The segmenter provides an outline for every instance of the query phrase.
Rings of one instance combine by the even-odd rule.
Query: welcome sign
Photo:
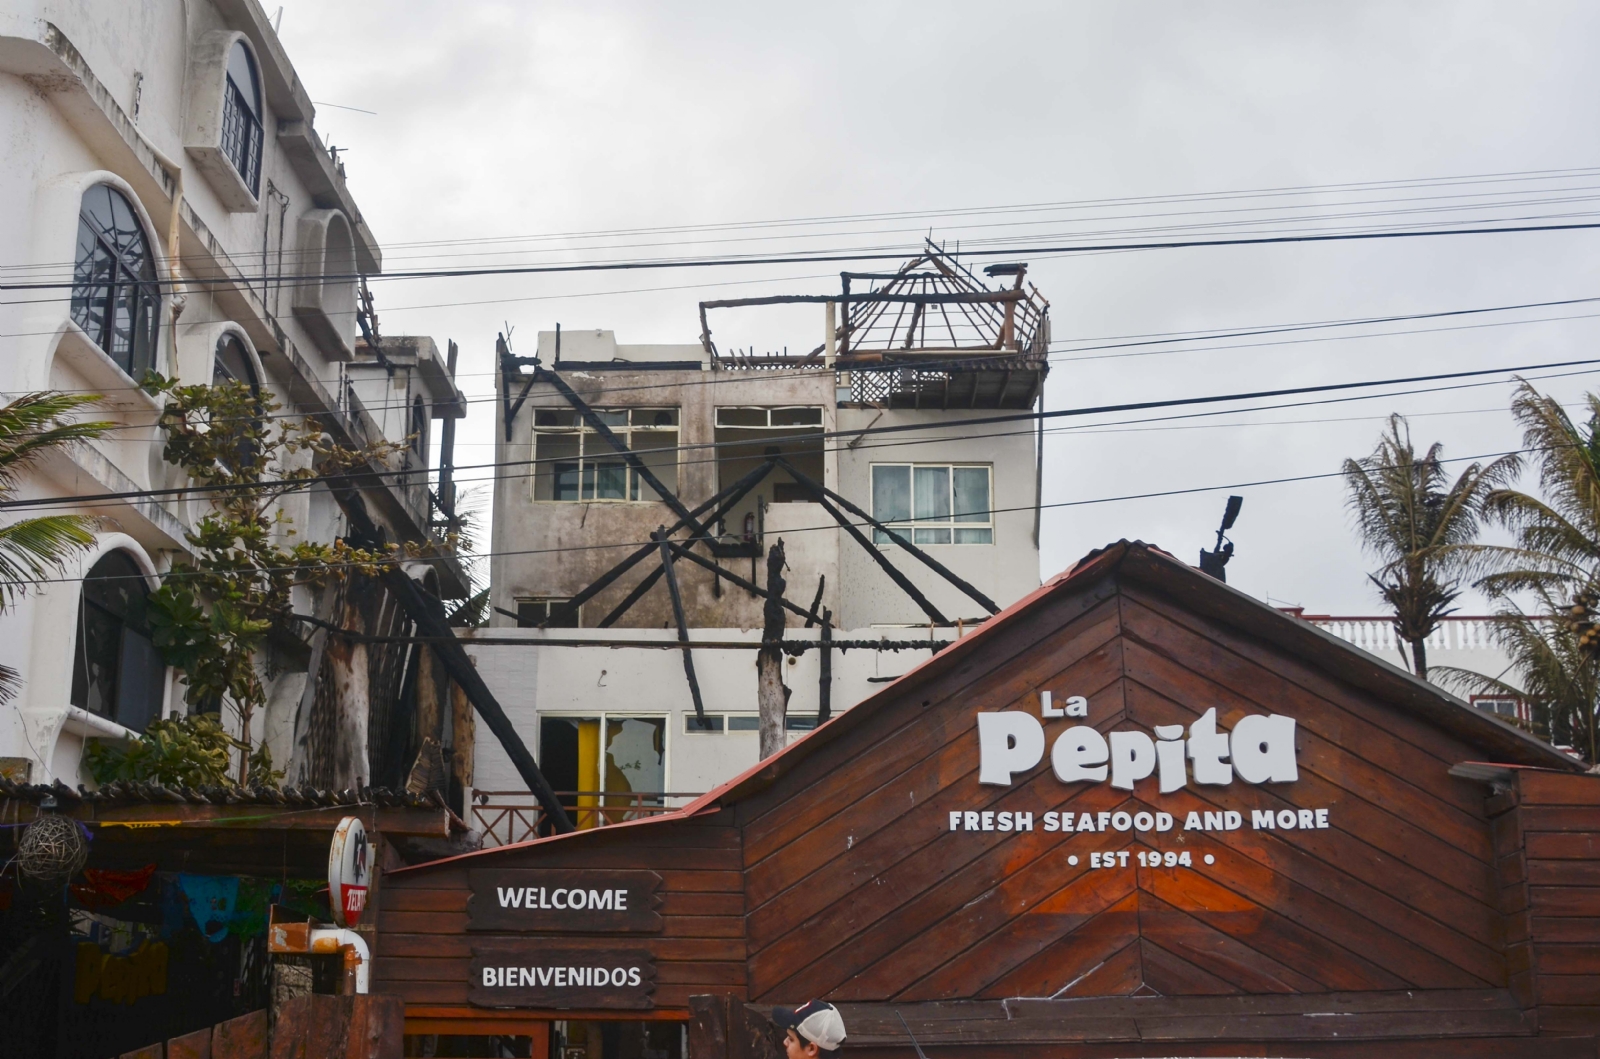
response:
[[[475,1006],[505,1008],[602,1009],[653,1007],[656,972],[653,956],[643,949],[601,949],[553,948],[532,939],[508,938],[485,939],[473,945],[468,1000]]]
[[[662,930],[660,875],[652,871],[588,869],[506,869],[469,871],[468,930],[510,932],[655,933]]]

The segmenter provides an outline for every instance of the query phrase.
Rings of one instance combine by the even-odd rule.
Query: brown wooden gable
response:
[[[880,705],[856,730],[738,807],[746,861],[751,997],[774,1001],[820,995],[842,1000],[910,1002],[964,997],[1166,995],[1504,987],[1508,982],[1483,787],[1448,775],[1451,765],[1482,756],[1484,750],[1219,621],[1197,615],[1154,587],[1118,572],[1043,600],[1028,621],[994,637],[967,662]],[[1211,706],[1228,730],[1245,714],[1282,713],[1296,717],[1301,778],[1296,783],[1197,787],[1158,796],[1154,776],[1129,794],[1102,784],[1062,785],[1045,762],[1008,789],[977,784],[976,712],[1010,709],[1037,713],[1037,690],[1088,696],[1091,723],[1101,730],[1190,723]],[[1043,812],[1141,811],[1238,810],[1246,823],[1237,831],[1063,834],[1039,830]],[[1091,853],[1122,848],[1191,851],[1194,868],[1092,869]],[[951,809],[1032,811],[1032,833],[949,831]],[[1252,809],[1330,809],[1327,830],[1257,831],[1248,826]],[[1047,721],[1047,738],[1076,721]]]
[[[1549,860],[1600,854],[1600,834],[1525,839],[1482,782],[1449,775],[1463,761],[1495,761],[1571,774],[1581,765],[1383,662],[1236,592],[1144,545],[1123,543],[1101,552],[886,689],[680,815],[481,853],[391,874],[382,891],[376,986],[406,995],[412,1018],[464,1009],[470,939],[463,936],[466,869],[489,866],[650,867],[665,878],[664,932],[639,940],[658,960],[657,1008],[683,1013],[692,994],[723,993],[766,1004],[829,997],[873,1027],[873,1004],[906,1005],[914,1020],[936,1003],[1002,1004],[1004,1025],[1019,997],[1043,1020],[1043,999],[1282,996],[1285,1024],[1305,1028],[1293,998],[1322,996],[1351,1012],[1370,994],[1380,1036],[1472,1033],[1486,1037],[1533,1034],[1541,991],[1560,998],[1570,1031],[1594,1021],[1578,1003],[1580,968],[1600,969],[1600,953],[1558,943],[1548,955],[1536,945],[1540,910],[1599,938],[1600,890],[1551,892],[1595,867]],[[1046,720],[1047,740],[1071,723],[1090,723],[1101,731],[1190,723],[1212,707],[1226,731],[1247,714],[1280,713],[1296,719],[1298,781],[1187,788],[1161,795],[1154,776],[1129,791],[1057,781],[1046,760],[1006,788],[977,783],[979,711],[1037,711],[1039,690],[1088,697],[1089,721]],[[1167,833],[1043,831],[1044,812],[1171,812],[1178,823]],[[1032,812],[1033,831],[950,831],[950,812]],[[1094,852],[1187,851],[1193,867],[1090,867]],[[1254,830],[1252,810],[1329,810],[1329,828]],[[1562,827],[1600,832],[1590,794],[1568,794]],[[1239,830],[1182,831],[1188,812],[1240,812]],[[1105,1013],[1126,1030],[1129,1014]],[[899,1031],[884,1022],[886,1047]]]

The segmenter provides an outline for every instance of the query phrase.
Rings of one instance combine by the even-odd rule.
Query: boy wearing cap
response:
[[[787,1059],[818,1059],[838,1056],[840,1047],[846,1036],[845,1028],[840,1013],[832,1004],[815,1000],[796,1008],[775,1008],[772,1013],[773,1022],[786,1031],[784,1044]]]

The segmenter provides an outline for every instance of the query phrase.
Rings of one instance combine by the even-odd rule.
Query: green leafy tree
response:
[[[352,548],[340,539],[329,543],[301,540],[278,500],[289,491],[303,490],[311,480],[341,475],[389,458],[404,447],[405,440],[352,449],[340,445],[312,419],[274,416],[280,405],[238,382],[184,386],[153,376],[147,388],[166,397],[160,423],[167,437],[163,455],[203,488],[207,510],[187,536],[193,559],[175,564],[149,602],[152,638],[166,662],[181,671],[188,703],[203,710],[227,708],[238,717],[238,783],[264,782],[274,774],[265,746],[250,747],[251,720],[265,706],[266,688],[258,661],[274,626],[289,619],[293,591],[299,586],[323,586],[340,577],[373,573],[395,553]]]
[[[1513,479],[1521,467],[1516,456],[1504,456],[1486,465],[1472,463],[1452,482],[1443,465],[1442,446],[1436,442],[1418,457],[1405,420],[1396,414],[1370,456],[1344,462],[1347,503],[1365,547],[1383,563],[1369,578],[1393,611],[1396,634],[1410,649],[1410,664],[1419,678],[1428,678],[1425,640],[1451,611],[1475,562],[1484,506],[1493,489]]]
[[[76,421],[75,412],[99,399],[98,395],[73,395],[54,392],[37,392],[24,395],[0,407],[0,500],[13,500],[24,469],[48,453],[104,434],[115,425],[104,421]],[[94,545],[96,520],[87,516],[68,514],[24,518],[0,527],[0,614],[15,604],[35,581],[60,573],[67,558]],[[20,673],[0,665],[0,703],[14,697],[21,684]]]

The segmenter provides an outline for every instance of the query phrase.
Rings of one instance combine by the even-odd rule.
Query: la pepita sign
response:
[[[1080,695],[1067,698],[1062,708],[1053,707],[1051,691],[1039,692],[1039,716],[1019,709],[977,713],[980,753],[979,784],[1009,788],[1017,775],[1038,767],[1048,750],[1052,774],[1063,784],[1102,783],[1131,792],[1139,781],[1155,776],[1160,794],[1170,794],[1190,785],[1229,786],[1238,778],[1249,784],[1292,783],[1298,779],[1295,719],[1281,714],[1253,714],[1241,718],[1231,732],[1219,730],[1214,707],[1189,725],[1156,725],[1148,733],[1135,729],[1111,731],[1108,736],[1087,723],[1068,726],[1049,744],[1043,721],[1060,718],[1088,718],[1088,700]],[[1108,831],[1171,832],[1179,822],[1173,814],[1161,811],[1069,812],[1050,811],[1037,814],[1040,827],[1047,832]],[[951,810],[949,825],[952,831],[1034,831],[1034,811],[987,810]],[[1249,825],[1256,829],[1329,828],[1329,809],[1250,810]],[[1237,809],[1185,813],[1181,830],[1224,831],[1243,827],[1247,818]]]

